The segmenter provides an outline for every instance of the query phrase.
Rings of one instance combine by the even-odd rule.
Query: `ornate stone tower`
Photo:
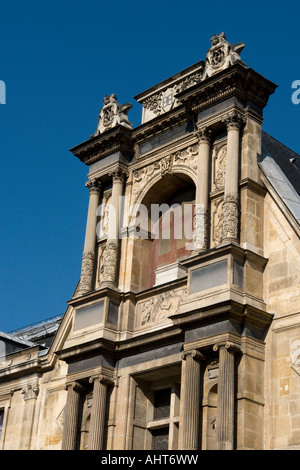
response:
[[[143,109],[142,124],[134,129],[128,119],[130,104],[120,105],[115,95],[105,96],[96,131],[88,140],[70,149],[88,168],[89,203],[80,280],[52,344],[40,360],[38,371],[43,392],[37,406],[48,406],[47,427],[42,417],[35,427],[35,448],[142,450],[267,449],[300,445],[300,425],[286,417],[287,409],[296,409],[295,400],[299,400],[299,313],[300,309],[299,226],[300,203],[298,194],[280,166],[283,160],[294,161],[300,156],[287,157],[291,151],[262,131],[263,111],[276,85],[245,65],[240,56],[245,44],[231,45],[223,34],[213,36],[205,59],[135,96]],[[3,379],[6,393],[14,379],[12,369]],[[289,347],[292,353],[289,361],[286,356]],[[24,378],[30,369],[24,366]]]

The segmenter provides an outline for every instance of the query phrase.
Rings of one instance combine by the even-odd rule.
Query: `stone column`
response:
[[[66,388],[68,392],[64,418],[64,424],[62,442],[62,450],[75,450],[76,448],[78,427],[79,410],[80,402],[80,394],[84,390],[82,386],[76,382],[68,384]]]
[[[200,412],[200,374],[201,370],[200,361],[204,359],[204,356],[198,351],[194,350],[182,353],[182,359],[185,360],[185,372],[182,378],[182,384],[184,387],[183,394],[180,395],[184,397],[183,407],[182,434],[181,446],[182,450],[197,450],[199,447]]]
[[[238,228],[239,184],[239,175],[240,131],[242,120],[238,113],[234,112],[226,117],[224,121],[227,128],[227,152],[226,163],[225,186],[224,192],[223,215],[222,243],[225,243],[233,241],[238,242]]]
[[[37,383],[32,383],[34,384],[29,384],[23,387],[21,393],[23,396],[25,402],[24,406],[24,410],[21,435],[20,448],[22,450],[30,450],[31,446],[32,436],[33,432],[34,418],[36,403],[39,391],[39,387]]]
[[[235,370],[234,366],[235,358],[235,351],[236,347],[230,342],[226,342],[222,344],[217,344],[213,346],[214,351],[219,350],[219,368],[217,414],[216,423],[216,450],[234,450],[234,425],[235,395],[234,382]]]
[[[112,173],[112,181],[113,185],[112,188],[111,207],[109,211],[109,223],[108,236],[102,259],[102,272],[101,287],[109,287],[117,290],[117,273],[119,253],[119,241],[120,219],[120,214],[121,210],[120,205],[121,197],[123,194],[123,188],[126,174],[122,170],[117,170]]]
[[[205,127],[203,128],[199,128],[196,132],[199,144],[197,162],[197,171],[196,194],[195,202],[194,223],[194,228],[193,251],[196,252],[207,250],[208,246],[208,211],[209,189],[209,168],[210,146],[210,131]]]
[[[93,279],[94,265],[96,242],[97,213],[97,209],[99,205],[100,183],[98,180],[91,180],[85,184],[89,189],[89,195],[90,193],[86,230],[84,248],[82,259],[82,263],[80,283],[78,294],[82,295],[92,290],[92,283]]]
[[[93,390],[93,396],[91,418],[90,424],[89,439],[88,450],[103,450],[103,446],[105,426],[106,405],[107,393],[107,389],[108,385],[113,382],[108,378],[101,375],[89,378],[90,383],[94,383]]]

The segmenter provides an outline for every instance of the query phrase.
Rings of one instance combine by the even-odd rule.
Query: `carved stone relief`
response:
[[[117,98],[115,94],[107,95],[103,98],[103,107],[100,109],[98,121],[98,125],[95,133],[91,137],[96,136],[118,125],[121,125],[130,129],[132,128],[132,124],[128,119],[127,115],[128,111],[132,108],[132,104],[128,103],[122,105],[118,103]]]
[[[216,147],[214,150],[214,155],[213,160],[214,164],[213,175],[213,181],[214,189],[219,190],[224,189],[225,181],[226,165],[227,147],[228,146],[224,145],[220,148],[221,147]]]
[[[206,249],[208,242],[207,232],[208,220],[208,213],[201,204],[195,204],[194,222],[194,226],[193,249],[194,251]]]
[[[81,274],[79,291],[77,292],[82,293],[88,292],[91,290],[92,286],[93,271],[94,263],[94,253],[90,251],[91,252],[84,252],[82,258],[82,263]]]
[[[21,394],[23,395],[24,400],[28,400],[30,399],[37,398],[39,392],[39,388],[38,384],[34,383],[36,384],[28,384],[22,388]]]
[[[211,219],[212,221],[212,246],[219,246],[222,241],[223,227],[223,198],[222,198],[212,202],[212,217]]]
[[[225,196],[223,206],[223,231],[222,238],[224,239],[228,238],[237,240],[238,232],[237,234],[238,226],[238,197],[234,195],[229,194]]]
[[[158,296],[152,298],[137,304],[136,313],[136,320],[137,326],[142,326],[157,322],[170,316],[177,313],[179,308],[180,303],[182,302],[187,295],[187,289],[180,289],[180,290],[163,293]]]
[[[180,166],[187,167],[195,172],[197,168],[198,145],[195,144],[174,153],[148,165],[148,166],[138,169],[133,172],[133,203],[135,202],[139,195],[141,191],[148,183],[152,179],[159,175],[161,177],[162,177],[171,171],[173,166]]]
[[[202,75],[202,71],[200,70],[183,79],[173,86],[166,89],[160,92],[154,94],[143,100],[142,103],[146,115],[146,119],[144,119],[144,122],[152,118],[160,115],[171,110],[172,108],[177,107],[179,103],[175,96],[176,94],[181,92],[200,82]]]
[[[116,279],[117,263],[118,247],[117,243],[111,242],[108,242],[105,247],[102,254],[102,263],[101,267],[100,276],[101,282],[110,282],[115,283]]]

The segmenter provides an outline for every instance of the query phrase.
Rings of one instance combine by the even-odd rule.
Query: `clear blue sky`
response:
[[[293,105],[291,99],[291,83],[300,78],[299,61],[299,2],[289,2],[280,4],[268,1],[236,2],[213,1],[205,2],[192,0],[185,2],[154,0],[150,2],[132,1],[54,1],[49,2],[17,0],[13,2],[2,2],[0,9],[0,79],[7,84],[7,103],[0,106],[1,197],[1,306],[0,330],[7,331],[63,313],[79,279],[89,193],[84,186],[88,169],[69,152],[70,148],[86,140],[96,129],[99,109],[104,95],[114,93],[121,103],[130,102],[134,104],[128,116],[135,126],[140,125],[141,107],[132,98],[156,83],[205,58],[212,34],[224,31],[230,43],[245,42],[242,58],[247,65],[280,86],[270,99],[264,115],[264,130],[300,154],[299,129],[300,106]]]

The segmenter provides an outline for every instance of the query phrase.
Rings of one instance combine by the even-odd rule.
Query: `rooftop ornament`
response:
[[[103,100],[103,106],[100,110],[99,115],[98,125],[95,133],[90,137],[95,137],[116,126],[121,125],[130,129],[132,128],[132,123],[128,119],[127,115],[128,111],[132,108],[132,104],[128,103],[122,105],[118,103],[117,98],[115,94],[106,95]]]
[[[207,52],[205,62],[205,69],[203,74],[202,79],[203,80],[221,71],[238,62],[239,63],[245,66],[247,65],[241,60],[240,54],[245,46],[244,42],[233,45],[226,40],[226,36],[224,32],[214,35],[211,39],[211,48]]]

